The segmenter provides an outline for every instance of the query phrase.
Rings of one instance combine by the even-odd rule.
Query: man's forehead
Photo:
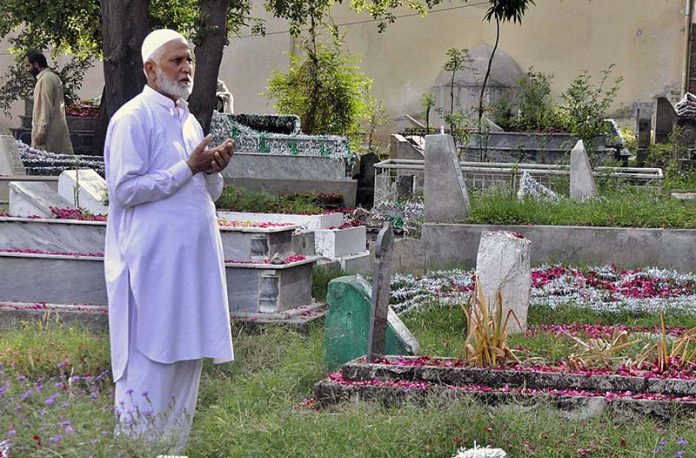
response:
[[[173,40],[163,45],[163,56],[171,57],[176,56],[181,56],[192,55],[191,49],[188,43],[182,40]]]

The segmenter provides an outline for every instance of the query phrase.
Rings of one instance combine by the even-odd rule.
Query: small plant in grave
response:
[[[652,345],[648,344],[644,349],[637,362],[639,366],[647,364],[652,364],[659,373],[665,372],[673,368],[677,368],[696,364],[696,328],[691,328],[674,341],[670,351],[670,338],[665,326],[664,317],[664,313],[660,313],[660,335],[656,343]]]
[[[467,303],[461,305],[467,319],[467,336],[464,351],[464,360],[478,367],[495,367],[509,363],[520,363],[518,359],[507,345],[508,331],[508,323],[512,317],[519,323],[514,311],[510,310],[504,315],[502,294],[498,291],[496,295],[496,301],[493,312],[486,302],[480,283],[476,277],[476,289],[472,293]]]
[[[567,357],[568,365],[573,369],[583,369],[593,367],[601,367],[603,368],[612,367],[625,362],[625,358],[619,353],[624,350],[640,342],[640,339],[630,340],[627,330],[618,328],[613,330],[610,338],[593,337],[585,341],[565,331],[561,332],[576,343],[575,350]]]

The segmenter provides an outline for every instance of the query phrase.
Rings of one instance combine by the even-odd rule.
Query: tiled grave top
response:
[[[214,138],[213,143],[220,143],[227,138],[235,139],[235,151],[243,152],[284,155],[329,157],[336,159],[350,159],[354,157],[350,150],[346,137],[329,135],[323,136],[317,136],[298,134],[288,135],[257,131],[234,120],[234,116],[230,116],[217,112],[213,112],[210,131]]]

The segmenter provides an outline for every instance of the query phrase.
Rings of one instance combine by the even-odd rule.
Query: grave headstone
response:
[[[637,165],[640,167],[644,166],[647,159],[648,149],[650,145],[651,135],[651,121],[650,117],[641,116],[641,110],[638,108],[637,113],[636,129],[637,135],[637,153],[636,157]]]
[[[468,217],[469,200],[466,186],[457,155],[455,143],[450,135],[441,134],[426,136],[424,168],[425,168],[424,188],[425,200],[425,222],[451,223],[461,223]]]
[[[520,178],[520,186],[517,195],[518,199],[522,200],[529,196],[534,199],[546,199],[558,202],[559,198],[556,193],[534,179],[527,171],[523,171]]]
[[[678,118],[677,113],[669,100],[665,97],[658,97],[655,115],[655,143],[665,143],[669,141],[669,137]]]
[[[397,177],[396,184],[396,194],[398,199],[402,201],[406,201],[411,199],[413,194],[414,182],[414,175],[401,175]]]
[[[10,135],[0,135],[0,175],[26,175],[25,169],[21,160],[15,139]]]
[[[92,169],[81,169],[79,170],[65,170],[59,175],[58,194],[73,206],[82,208],[93,214],[106,214],[109,208],[103,203],[107,195],[107,187],[105,179]]]
[[[511,309],[514,314],[508,321],[508,330],[512,332],[526,331],[529,299],[531,288],[530,245],[531,241],[518,234],[506,231],[484,231],[481,236],[476,265],[476,275],[486,303],[493,312],[495,310],[498,290],[501,294],[503,318]]]
[[[589,159],[582,140],[579,140],[571,152],[570,163],[570,198],[576,200],[590,199],[596,197],[597,193],[595,184]]]
[[[360,275],[342,277],[332,280],[329,284],[327,299],[329,308],[325,318],[325,346],[326,364],[329,370],[335,370],[343,364],[359,357],[365,355],[368,342],[368,330],[371,313],[371,288],[368,282]],[[384,341],[384,353],[391,355],[412,355],[418,353],[419,345],[415,338],[393,311],[388,307],[387,326]]]
[[[372,293],[371,302],[371,315],[368,333],[367,363],[371,363],[374,357],[380,357],[384,355],[387,320],[389,307],[390,287],[392,268],[394,238],[393,231],[389,222],[385,222],[377,237],[376,243]]]
[[[376,153],[368,153],[360,157],[359,173],[357,179],[357,186],[356,205],[365,208],[372,208],[374,201],[375,172],[374,165],[380,161]]]
[[[47,218],[54,218],[55,216],[51,209],[76,209],[69,202],[64,199],[44,182],[13,182],[9,182],[9,214],[13,216],[22,217],[30,217],[37,216]]]

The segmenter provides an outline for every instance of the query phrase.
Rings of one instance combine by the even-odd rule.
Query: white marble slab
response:
[[[291,223],[300,226],[303,231],[313,231],[317,229],[327,229],[331,227],[339,227],[343,222],[343,216],[340,212],[315,215],[282,214],[270,213],[254,213],[227,211],[218,211],[218,218],[237,221],[263,222],[280,223]]]
[[[107,198],[107,185],[105,179],[92,169],[81,169],[77,170],[65,170],[59,175],[58,192],[64,199],[74,206],[88,211],[93,214],[103,215],[108,213],[108,208],[104,203]]]
[[[314,231],[315,237],[315,254],[330,258],[338,258],[353,255],[366,251],[366,226],[358,226],[344,229],[318,229]]]
[[[20,182],[9,182],[9,214],[13,216],[24,217],[28,217],[37,216],[47,218],[54,217],[51,208],[67,209],[66,208],[74,209],[76,207],[73,206],[45,183],[41,182]]]

